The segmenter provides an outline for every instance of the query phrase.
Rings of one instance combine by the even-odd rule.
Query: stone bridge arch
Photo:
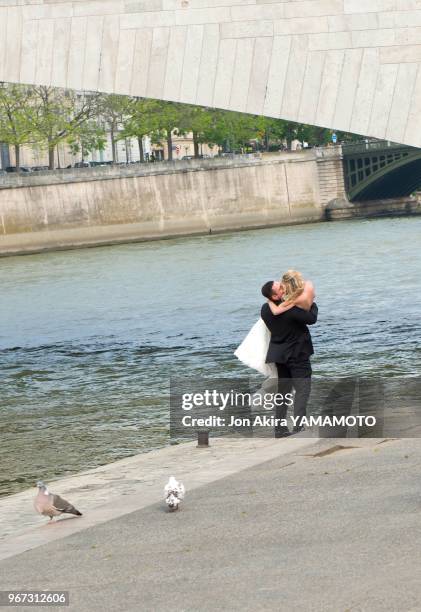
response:
[[[0,80],[116,93],[170,100],[259,114],[392,140],[421,147],[421,4],[412,0],[263,0],[8,0],[0,9]]]

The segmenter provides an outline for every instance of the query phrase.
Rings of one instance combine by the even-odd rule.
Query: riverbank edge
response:
[[[89,173],[51,176],[17,177],[0,191],[0,255],[13,255],[164,239],[316,222],[324,219],[326,205],[333,199],[345,198],[342,158],[338,150],[312,151],[272,156],[263,159],[199,160],[197,164],[188,164],[154,167],[115,169],[101,168]]]
[[[262,222],[262,218],[256,218],[252,215],[239,219],[236,214],[234,220],[228,215],[219,219],[215,226],[204,229],[202,225],[195,227],[193,223],[189,229],[180,226],[182,222],[174,222],[163,232],[158,223],[120,224],[105,226],[15,234],[0,237],[0,257],[7,257],[38,254],[51,252],[132,244],[174,239],[225,234],[326,222],[334,222],[354,219],[359,220],[387,217],[417,216],[421,215],[421,201],[407,198],[396,200],[384,200],[352,203],[345,200],[337,201],[331,206],[326,208],[322,217],[316,216],[303,219],[293,219]]]
[[[0,560],[5,559],[100,524],[123,516],[160,501],[164,512],[163,488],[171,474],[184,483],[187,493],[192,490],[278,457],[284,456],[288,465],[292,454],[303,452],[312,447],[322,448],[334,446],[335,440],[304,437],[299,435],[288,439],[260,438],[211,438],[209,448],[198,448],[196,441],[166,447],[137,455],[49,482],[52,491],[71,501],[84,514],[81,518],[70,516],[57,519],[50,524],[48,520],[36,514],[33,508],[33,500],[36,494],[36,487],[18,493],[0,498]]]
[[[296,220],[265,222],[259,219],[238,220],[224,224],[223,220],[219,220],[217,226],[207,228],[199,227],[181,228],[177,227],[178,223],[174,221],[171,228],[164,232],[158,227],[158,223],[121,224],[110,226],[98,226],[83,228],[37,232],[4,236],[0,237],[0,257],[7,257],[29,255],[89,248],[92,248],[151,242],[181,238],[185,238],[227,234],[232,233],[309,224],[323,222],[328,219],[317,217],[302,220]]]

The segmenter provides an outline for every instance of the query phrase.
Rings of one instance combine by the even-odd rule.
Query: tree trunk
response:
[[[16,145],[14,146],[15,152],[15,162],[16,172],[20,172],[20,145]]]
[[[267,153],[269,150],[269,133],[267,129],[265,132],[265,149]]]
[[[197,132],[193,131],[193,135],[194,153],[194,157],[197,158],[199,157],[199,147],[198,136]]]
[[[144,152],[143,143],[143,139],[142,137],[138,137],[138,142],[139,152],[140,162],[143,162],[144,160]]]
[[[60,158],[59,151],[59,147],[58,143],[56,147],[57,151],[57,166],[60,170],[61,165],[60,167]]]
[[[116,162],[117,155],[116,144],[114,136],[114,129],[115,128],[111,127],[110,132],[111,143],[112,153],[112,159],[114,165]]]
[[[172,161],[173,160],[172,141],[172,133],[170,128],[168,131],[167,129],[167,137],[168,157],[168,161]]]
[[[50,143],[48,148],[49,162],[49,168],[50,170],[54,170],[55,159],[54,150],[54,145],[50,145]]]
[[[287,150],[290,151],[291,151],[292,147],[292,142],[294,139],[295,135],[293,131],[291,130],[287,130],[285,137],[287,144]]]
[[[129,143],[128,139],[125,139],[125,143],[126,159],[126,164],[128,165],[130,161],[129,156]]]

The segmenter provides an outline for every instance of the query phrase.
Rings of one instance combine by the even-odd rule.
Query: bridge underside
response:
[[[0,5],[0,81],[47,85],[176,101],[275,117],[385,139],[421,147],[421,45],[420,41],[421,5],[419,1],[305,0],[262,1],[255,0],[8,0]]]
[[[390,171],[360,191],[352,200],[355,201],[380,200],[380,199],[405,197],[411,195],[417,188],[421,188],[421,159],[417,159],[405,165]]]

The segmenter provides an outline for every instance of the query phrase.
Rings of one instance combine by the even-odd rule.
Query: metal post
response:
[[[198,441],[197,448],[208,448],[209,446],[209,431],[199,431],[197,432],[198,436]]]

